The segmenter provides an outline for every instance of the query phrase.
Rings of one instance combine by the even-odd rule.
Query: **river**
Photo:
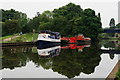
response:
[[[119,59],[120,47],[119,41],[100,41],[99,43],[95,42],[91,43],[83,44],[76,45],[78,44],[61,45],[53,46],[49,47],[41,48],[38,46],[31,46],[13,47],[3,47],[2,50],[2,58],[1,56],[2,62],[2,66],[0,72],[2,72],[2,78],[67,78],[71,79],[76,78],[106,78],[110,73],[117,63]]]

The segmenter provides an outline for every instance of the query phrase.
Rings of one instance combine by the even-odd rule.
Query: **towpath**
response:
[[[8,38],[1,40],[0,39],[0,44],[2,42],[11,41],[11,40],[21,36],[18,35],[16,36],[15,36]]]

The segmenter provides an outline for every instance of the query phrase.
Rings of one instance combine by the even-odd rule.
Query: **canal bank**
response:
[[[0,39],[0,43],[9,43],[22,42],[32,42],[37,40],[38,34],[39,33],[27,33],[25,34],[21,34],[23,35],[17,34],[12,35],[8,36],[5,36]]]

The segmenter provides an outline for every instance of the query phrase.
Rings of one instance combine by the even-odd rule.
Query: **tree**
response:
[[[114,18],[111,18],[109,25],[111,27],[115,27],[115,22]]]
[[[18,21],[19,20],[7,20],[6,19],[5,24],[3,27],[3,32],[7,34],[12,34],[17,33],[21,31],[20,25]]]
[[[5,26],[5,22],[0,22],[0,29],[2,29],[1,32],[1,36],[6,34],[5,28],[6,30]]]
[[[3,28],[2,32],[3,30],[3,35],[5,35],[17,33],[22,31],[23,30],[23,26],[24,27],[27,25],[28,21],[27,15],[24,13],[17,11],[13,10],[15,9],[5,10],[1,9],[0,12],[1,14],[2,12],[2,17],[1,22],[4,22],[5,26],[3,24],[3,26],[2,30]],[[4,29],[7,28],[9,29]],[[11,26],[8,26],[9,25]],[[17,31],[14,31],[15,30]]]
[[[58,9],[54,9],[53,12],[54,16],[53,14],[53,21],[55,17],[57,21],[61,16],[64,17],[65,20],[66,18],[67,22],[63,23],[66,25],[59,24],[59,22],[55,21],[58,23],[56,24],[52,24],[55,26],[53,27],[60,30],[58,31],[61,31],[58,26],[59,25],[64,26],[64,28],[62,28],[63,32],[62,31],[63,36],[65,34],[66,36],[70,35],[74,35],[73,36],[78,34],[81,33],[85,35],[86,36],[90,37],[95,40],[97,38],[98,34],[101,30],[102,27],[100,26],[102,26],[101,21],[100,14],[99,12],[99,16],[97,16],[95,15],[95,11],[91,9],[88,9],[90,8],[84,10],[82,9],[81,8],[79,5],[76,5],[72,3],[69,3],[68,5],[61,7]],[[63,21],[65,21],[64,19]]]
[[[42,14],[38,13],[38,15],[33,18],[29,20],[27,17],[27,15],[21,12],[16,11],[12,9],[10,10],[2,10],[2,11],[4,18],[3,17],[2,22],[5,22],[7,20],[18,20],[19,25],[20,23],[20,27],[19,29],[24,32],[32,32],[34,30],[36,31],[45,30],[47,29],[48,30],[60,32],[62,35],[63,36],[74,36],[80,33],[81,33],[88,37],[92,38],[92,40],[96,40],[98,35],[102,28],[100,13],[97,14],[99,15],[95,15],[95,11],[89,8],[84,10],[78,5],[77,5],[73,3],[70,3],[57,9],[55,9],[52,11],[44,11]]]
[[[23,30],[26,29],[28,29],[23,32],[32,32],[33,30],[33,29],[37,31],[40,24],[40,18],[40,17],[38,16],[34,17],[32,20],[31,18],[27,25],[23,28]]]
[[[53,10],[54,16],[54,17],[63,16],[67,18],[67,20],[71,20],[72,19],[80,16],[82,11],[82,8],[78,5],[73,4],[75,3],[70,3],[65,6],[58,8],[60,9],[55,9]]]
[[[53,13],[49,11],[47,11],[43,12],[40,16],[40,20],[39,29],[37,30],[50,30],[48,29],[52,30],[53,28],[52,24],[54,23],[52,23],[53,17]]]
[[[85,9],[83,13],[85,16],[90,17],[95,17],[95,11],[89,8],[87,9]]]

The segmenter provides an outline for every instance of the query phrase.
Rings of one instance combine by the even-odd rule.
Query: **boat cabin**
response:
[[[43,30],[39,33],[42,34],[46,34],[48,38],[55,39],[60,39],[60,37],[61,37],[59,32],[52,32],[48,30]]]

